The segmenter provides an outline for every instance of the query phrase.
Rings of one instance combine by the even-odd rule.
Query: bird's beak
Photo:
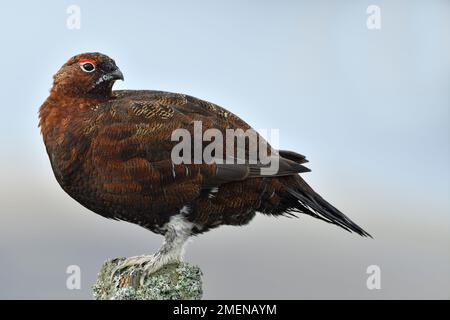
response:
[[[120,69],[118,68],[116,69],[110,73],[108,74],[110,75],[112,80],[124,80],[124,77]]]

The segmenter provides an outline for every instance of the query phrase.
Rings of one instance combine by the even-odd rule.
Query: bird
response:
[[[218,147],[212,154],[210,161],[174,161],[173,150],[180,145],[180,140],[173,139],[173,133],[179,131],[196,135],[195,123],[201,123],[200,134],[210,130],[225,135],[228,129],[243,132],[256,132],[235,114],[213,103],[184,94],[152,90],[112,90],[114,83],[125,78],[113,59],[99,51],[74,55],[54,75],[50,94],[39,109],[39,125],[54,176],[61,187],[68,195],[88,209],[106,218],[130,222],[164,236],[164,242],[156,253],[127,258],[116,268],[115,272],[139,265],[144,270],[141,280],[168,264],[182,261],[184,244],[192,237],[223,225],[243,226],[247,224],[259,213],[271,216],[283,216],[290,217],[305,214],[365,237],[372,236],[314,191],[300,175],[310,171],[305,165],[308,161],[304,155],[291,151],[274,149],[257,133],[257,138],[264,143],[258,149],[267,151],[269,159],[277,158],[278,164],[275,171],[268,174],[263,172],[269,165],[258,155],[251,160],[241,158],[250,154],[249,144],[224,147],[242,156],[220,154]],[[186,160],[192,160],[195,150],[205,151],[208,146],[204,140],[199,146],[185,149],[179,153]]]

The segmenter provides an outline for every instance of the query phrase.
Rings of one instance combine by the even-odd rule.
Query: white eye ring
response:
[[[80,68],[85,72],[89,73],[95,71],[95,69],[96,69],[94,64],[89,62],[84,62],[80,64]]]

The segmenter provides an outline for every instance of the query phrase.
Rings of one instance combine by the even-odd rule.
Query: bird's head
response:
[[[52,91],[64,94],[85,97],[110,97],[113,85],[116,80],[123,80],[124,78],[122,73],[116,65],[114,60],[104,54],[98,53],[82,53],[71,58],[66,62],[54,76],[54,81]]]

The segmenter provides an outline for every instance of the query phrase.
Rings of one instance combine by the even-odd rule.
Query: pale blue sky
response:
[[[187,249],[187,260],[198,264],[205,270],[206,298],[405,298],[420,297],[449,298],[450,274],[449,130],[450,81],[450,1],[329,1],[92,1],[18,1],[2,4],[0,65],[2,69],[0,135],[2,150],[0,158],[2,211],[0,216],[1,298],[18,297],[90,298],[89,287],[102,261],[111,257],[150,253],[160,245],[162,238],[128,224],[109,221],[89,212],[62,192],[54,179],[37,126],[37,111],[51,87],[52,76],[69,57],[84,51],[100,51],[113,57],[125,75],[125,81],[117,84],[115,88],[152,89],[187,93],[222,105],[240,116],[256,128],[280,128],[280,147],[308,155],[311,171],[305,179],[320,193],[375,236],[375,240],[360,239],[336,228],[308,218],[293,220],[258,217],[246,228],[223,228],[200,237]],[[65,265],[80,264],[85,278],[82,291],[68,291],[65,287]],[[365,289],[365,268],[370,264],[379,264],[384,276],[383,289],[376,292]],[[381,7],[382,29],[377,31],[366,29],[366,7],[375,3]],[[68,30],[66,9],[71,3],[81,7],[81,30]]]

